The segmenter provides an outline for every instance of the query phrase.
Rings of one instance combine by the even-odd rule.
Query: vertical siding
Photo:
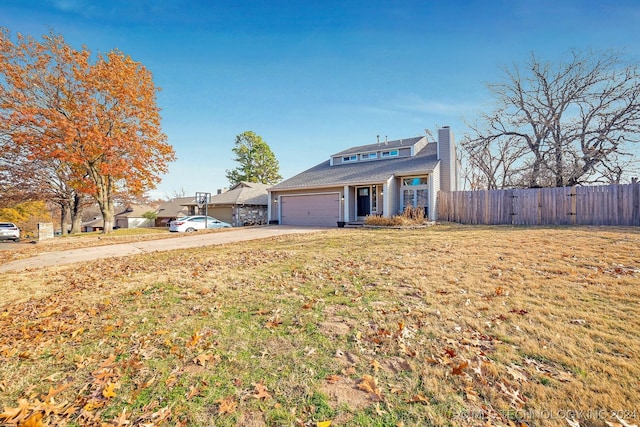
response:
[[[573,187],[453,192],[439,192],[437,198],[438,218],[442,220],[470,224],[556,225],[619,225],[636,226],[640,225],[640,183],[586,187]]]
[[[452,167],[454,162],[456,162],[453,137],[452,133],[450,128],[442,128],[438,130],[438,149],[441,166],[441,190],[448,191],[454,190],[453,185],[455,181],[453,177],[455,171],[455,167]]]
[[[348,200],[346,194],[345,197],[348,201],[348,205],[346,209],[349,215],[347,221],[351,221],[355,219],[356,217],[357,208],[356,195],[356,191],[355,187],[349,187],[348,190]]]
[[[430,179],[429,198],[429,216],[431,220],[438,220],[438,208],[437,204],[438,202],[437,195],[440,190],[440,166],[439,161],[435,168],[432,174],[429,175]]]

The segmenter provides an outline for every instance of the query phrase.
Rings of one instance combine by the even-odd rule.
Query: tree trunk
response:
[[[540,157],[538,153],[534,153],[536,154],[532,168],[531,174],[529,180],[529,188],[534,188],[539,187],[539,180],[541,169],[541,164],[542,162]]]
[[[113,231],[115,215],[114,210],[113,202],[107,202],[105,207],[101,206],[100,207],[101,212],[103,217],[104,224],[102,233],[105,234],[109,233]]]
[[[71,222],[72,220],[71,234],[76,234],[81,232],[82,213],[83,211],[82,202],[82,198],[79,194],[74,194],[73,201],[71,209]]]
[[[555,187],[564,187],[564,176],[563,157],[563,153],[562,148],[559,144],[555,152]]]
[[[61,233],[64,237],[68,234],[68,230],[66,225],[67,219],[70,215],[70,209],[69,205],[66,200],[65,201],[57,203],[60,205],[61,210],[60,219],[61,229]]]
[[[98,176],[98,180],[97,193],[95,197],[102,215],[104,223],[102,233],[105,234],[113,232],[115,213],[114,204],[112,195],[113,193],[114,185],[111,177]]]

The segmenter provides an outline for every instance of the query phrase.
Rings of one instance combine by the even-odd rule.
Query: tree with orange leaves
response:
[[[70,186],[78,192],[91,195],[97,202],[103,215],[105,233],[112,231],[114,223],[114,196],[119,193],[140,194],[155,187],[161,175],[167,171],[168,163],[175,159],[175,153],[161,129],[159,109],[156,102],[157,89],[153,82],[151,72],[140,63],[116,49],[92,59],[91,52],[85,47],[78,51],[67,44],[62,36],[54,34],[44,35],[41,41],[18,34],[14,43],[7,29],[0,29],[0,131],[10,136],[11,143],[27,152],[30,159],[53,160],[65,164]]]

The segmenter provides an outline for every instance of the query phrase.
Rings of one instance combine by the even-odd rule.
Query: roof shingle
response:
[[[423,149],[411,157],[385,158],[387,159],[350,163],[331,166],[328,160],[271,187],[271,191],[298,188],[314,188],[330,186],[375,183],[383,182],[394,176],[402,176],[432,172],[438,163],[437,154],[437,144],[432,142],[427,144]],[[340,155],[366,151],[370,148],[379,149],[377,143],[370,146],[355,147],[335,155]],[[409,146],[420,140],[422,137],[404,139],[404,146]],[[394,148],[402,146],[400,140],[390,142],[385,147]]]

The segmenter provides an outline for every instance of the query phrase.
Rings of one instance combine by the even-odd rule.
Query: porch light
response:
[[[277,199],[273,199],[273,203],[278,203],[278,199],[276,198]]]

